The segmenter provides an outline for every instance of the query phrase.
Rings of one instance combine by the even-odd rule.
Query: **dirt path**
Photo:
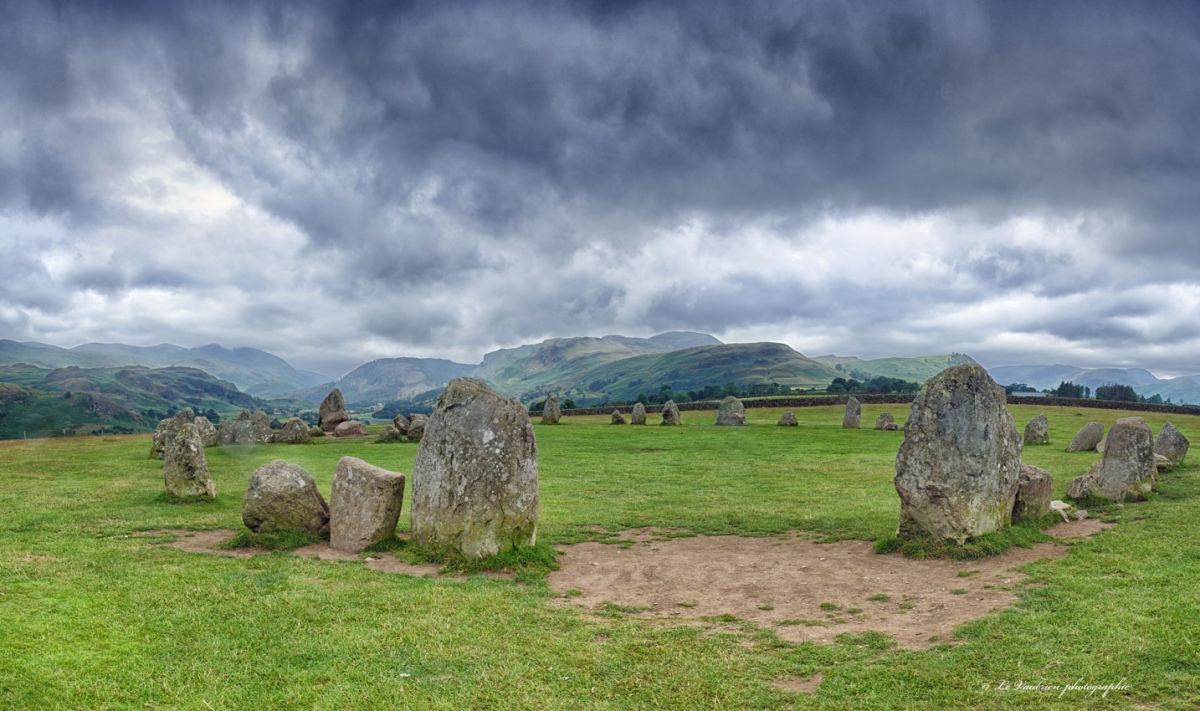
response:
[[[820,545],[797,535],[763,538],[727,536],[654,540],[646,530],[621,534],[639,542],[628,548],[610,544],[586,543],[562,547],[561,569],[548,577],[551,587],[558,592],[577,591],[557,602],[593,610],[609,601],[642,616],[685,620],[729,616],[773,627],[782,640],[831,642],[838,634],[873,630],[892,635],[900,646],[918,650],[936,642],[949,642],[954,627],[1017,602],[1016,585],[1028,577],[1012,570],[1035,560],[1062,556],[1069,546],[1056,543],[1037,544],[1031,549],[1014,548],[1005,554],[975,561],[911,560],[898,554],[876,555],[870,543],[856,540]],[[1059,538],[1088,537],[1109,526],[1092,519],[1054,526],[1046,532]]]

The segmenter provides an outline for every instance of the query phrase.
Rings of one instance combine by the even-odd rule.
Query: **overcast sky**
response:
[[[1200,3],[1188,1],[695,2],[68,2],[0,0],[0,337],[70,346],[92,341],[259,347],[333,377],[378,357],[423,356],[477,362],[487,350],[562,336],[704,331],[729,342],[782,341],[808,355],[913,356],[964,351],[987,365],[1042,363],[1148,368],[1161,376],[1200,373]]]

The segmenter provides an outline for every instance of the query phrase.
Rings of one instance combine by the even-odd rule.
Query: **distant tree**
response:
[[[1063,381],[1053,392],[1054,397],[1067,398],[1084,398],[1084,386],[1075,384],[1070,381]]]
[[[543,399],[538,401],[531,403],[529,407],[529,412],[534,413],[539,413],[543,411],[545,407],[546,399]]]
[[[1098,387],[1096,390],[1096,399],[1101,400],[1127,402],[1140,402],[1141,398],[1130,385],[1107,384]]]
[[[1012,394],[1015,392],[1037,392],[1036,389],[1024,383],[1012,383],[1004,386],[1005,390],[1007,394]]]
[[[269,424],[270,428],[276,430],[281,429],[283,423],[277,418],[273,418]]]
[[[576,409],[579,407],[574,400],[570,398],[565,398],[561,405],[561,409]]]

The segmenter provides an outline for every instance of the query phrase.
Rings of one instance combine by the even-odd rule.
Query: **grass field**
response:
[[[1012,708],[1189,709],[1200,707],[1200,489],[1193,458],[1164,478],[1153,501],[1103,511],[1119,524],[1057,559],[1034,563],[1020,604],[959,628],[954,642],[919,652],[898,650],[882,634],[845,635],[832,645],[784,643],[766,626],[695,626],[649,621],[618,613],[603,618],[545,604],[554,593],[539,579],[525,584],[476,576],[462,580],[409,577],[277,553],[242,559],[192,554],[159,545],[158,528],[239,528],[241,497],[254,467],[281,457],[306,467],[327,495],[337,459],[346,454],[409,473],[417,447],[325,439],[312,446],[273,445],[206,450],[219,495],[215,503],[175,505],[162,502],[161,462],[148,459],[149,436],[0,442],[0,708],[25,709],[733,708],[880,709]],[[747,428],[713,428],[713,412],[685,412],[682,428],[611,426],[606,417],[567,418],[560,426],[536,426],[541,459],[540,541],[555,546],[581,540],[614,539],[619,529],[644,526],[683,528],[697,533],[760,535],[795,529],[817,532],[827,539],[875,539],[893,532],[898,514],[893,462],[902,433],[841,430],[841,407],[798,408],[799,428],[775,427],[780,410],[749,409]],[[1020,428],[1041,410],[1051,419],[1051,445],[1027,448],[1024,459],[1053,473],[1056,497],[1100,455],[1062,451],[1082,424],[1093,419],[1110,425],[1122,411],[1010,407]],[[1146,414],[1155,432],[1169,418],[1192,442],[1200,442],[1200,418]],[[772,681],[820,674],[824,680],[814,695],[782,691]],[[1031,688],[1074,684],[1123,686],[1109,693]],[[866,405],[864,424],[888,408],[902,423],[907,406]],[[400,529],[408,529],[407,502]]]

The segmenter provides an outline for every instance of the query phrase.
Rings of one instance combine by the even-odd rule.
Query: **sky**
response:
[[[278,2],[0,1],[0,337],[69,347],[88,342],[252,346],[334,378],[375,357],[415,356],[478,362],[486,351],[557,337],[695,330],[732,342],[781,341],[810,356],[833,353],[868,358],[966,352],[987,366],[1062,362],[1085,367],[1144,367],[1163,377],[1200,371],[1200,3],[1168,0],[717,2]]]

